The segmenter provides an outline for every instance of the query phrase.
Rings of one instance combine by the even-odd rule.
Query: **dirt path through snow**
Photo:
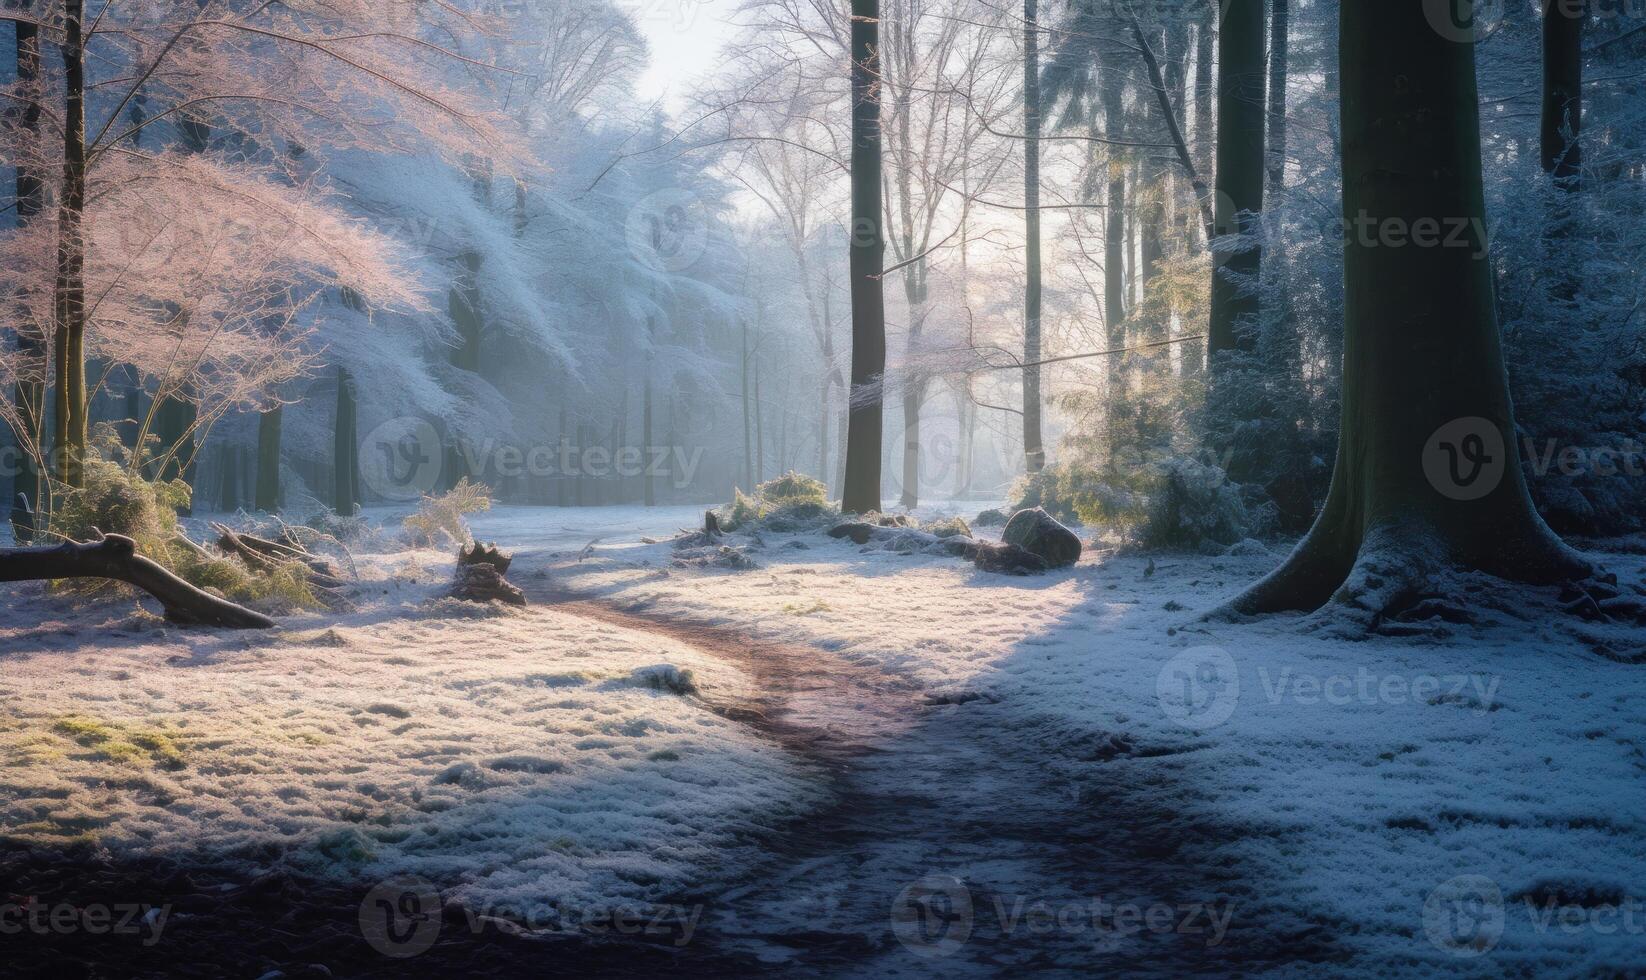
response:
[[[1008,716],[933,700],[914,682],[816,646],[758,638],[738,627],[687,619],[615,598],[573,594],[550,586],[532,595],[533,601],[616,627],[662,636],[737,665],[756,679],[760,692],[751,704],[718,706],[818,766],[833,790],[833,804],[771,843],[771,861],[743,880],[717,884],[695,897],[706,907],[695,948],[705,955],[737,957],[782,975],[875,976],[1089,975],[1093,969],[1162,976],[1205,975],[1292,958],[1271,940],[1230,920],[1233,902],[1220,907],[1212,892],[1230,884],[1226,870],[1187,868],[1168,815],[1148,812],[1121,786],[1071,792],[1013,739]],[[1172,916],[1168,928],[1132,929],[1114,917],[1120,907]]]

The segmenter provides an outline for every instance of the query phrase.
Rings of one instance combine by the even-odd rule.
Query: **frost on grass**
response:
[[[754,859],[751,839],[815,802],[813,786],[778,748],[711,711],[705,699],[737,701],[750,693],[741,673],[675,644],[547,611],[453,619],[414,601],[313,629],[244,640],[184,632],[134,634],[109,644],[105,633],[38,630],[52,615],[79,616],[59,600],[40,598],[25,613],[29,626],[0,626],[0,847],[94,845],[116,854],[227,863],[250,874],[275,865],[351,883],[411,872],[428,877],[461,901],[492,908],[508,907],[548,924],[563,912],[653,902]]]

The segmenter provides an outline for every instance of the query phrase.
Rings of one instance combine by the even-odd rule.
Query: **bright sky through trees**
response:
[[[691,86],[713,71],[732,32],[732,22],[737,6],[736,0],[626,0],[625,7],[634,11],[636,21],[651,50],[651,61],[637,81],[637,92],[644,101],[663,99],[666,109],[678,109]]]

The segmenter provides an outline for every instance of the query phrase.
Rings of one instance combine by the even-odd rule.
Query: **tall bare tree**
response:
[[[881,101],[883,88],[880,51],[880,6],[878,0],[852,0],[851,57],[853,136],[851,157],[852,217],[850,252],[852,310],[852,366],[846,470],[842,507],[845,512],[865,513],[880,510],[883,396],[886,346],[883,276],[885,245],[883,230]]]

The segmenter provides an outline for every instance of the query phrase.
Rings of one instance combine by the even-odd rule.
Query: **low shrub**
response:
[[[403,524],[409,543],[416,547],[448,548],[469,544],[473,538],[465,517],[471,514],[488,511],[493,506],[489,486],[472,483],[465,477],[448,492],[437,495],[425,495],[422,499],[418,511],[404,519]]]

